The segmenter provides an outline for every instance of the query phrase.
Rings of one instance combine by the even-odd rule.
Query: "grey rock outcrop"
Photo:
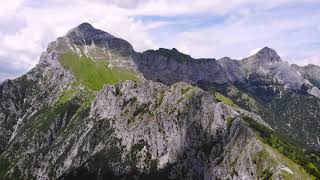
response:
[[[148,79],[162,82],[166,84],[172,84],[179,81],[183,81],[189,83],[196,84],[200,82],[205,82],[213,84],[239,84],[243,86],[246,86],[251,77],[259,76],[260,81],[272,81],[277,84],[280,84],[285,89],[310,93],[312,95],[319,97],[320,90],[307,79],[306,79],[287,63],[282,61],[278,54],[272,48],[265,47],[256,54],[242,60],[233,60],[227,57],[219,60],[211,59],[195,59],[179,52],[175,49],[169,50],[165,49],[161,49],[154,51],[147,51],[136,56],[135,62],[140,72]]]
[[[294,139],[315,149],[319,149],[320,145],[318,140],[320,137],[319,120],[318,112],[312,109],[319,109],[319,103],[320,91],[317,84],[317,68],[310,69],[308,73],[300,68],[296,68],[281,60],[278,54],[271,48],[265,47],[256,54],[241,60],[233,60],[227,57],[218,60],[212,59],[195,59],[179,52],[175,49],[170,50],[166,49],[161,49],[154,51],[147,51],[137,55],[134,60],[138,70],[143,74],[146,79],[161,82],[170,85],[176,82],[183,81],[197,86],[207,90],[218,90],[226,96],[229,94],[228,89],[235,87],[239,93],[233,100],[243,105],[242,108],[256,112],[263,116],[264,120],[275,128],[283,132],[286,136],[290,136],[294,135]],[[295,98],[312,99],[312,104],[307,105],[305,111],[310,113],[302,113],[298,116],[289,116],[284,114],[292,114],[293,111],[301,108],[299,104],[289,105],[297,101],[294,99],[287,99],[291,96]],[[287,128],[288,124],[299,124],[303,119],[308,119],[308,124],[312,124],[311,127],[307,126],[310,130],[314,127],[319,127],[311,133],[306,133],[306,129],[291,127]],[[250,103],[255,105],[248,107],[241,96],[246,99],[250,98]],[[284,113],[282,108],[284,105],[287,107]],[[313,118],[308,114],[313,113]],[[281,119],[281,126],[278,120]]]
[[[106,48],[109,50],[115,50],[119,53],[125,56],[131,55],[134,52],[133,48],[130,43],[120,38],[118,38],[108,33],[98,29],[95,29],[93,26],[88,23],[83,23],[71,30],[67,33],[66,38],[70,40],[70,42],[75,44],[78,45],[82,45],[82,46],[86,45],[90,46],[90,45],[94,44],[100,47]]]
[[[21,134],[11,142],[11,146],[5,152],[10,160],[18,162],[10,168],[8,177],[14,177],[18,175],[25,177],[34,177],[41,179],[69,178],[83,176],[83,172],[93,178],[121,177],[126,178],[158,177],[178,179],[215,179],[219,178],[244,179],[255,179],[260,175],[253,162],[256,154],[262,151],[267,147],[257,139],[255,134],[242,119],[241,115],[235,110],[222,103],[216,103],[212,95],[196,87],[183,83],[177,83],[170,87],[155,82],[147,81],[140,83],[128,81],[111,86],[106,86],[102,91],[98,93],[90,108],[78,121],[75,114],[62,130],[50,128],[53,134],[46,139],[33,137],[30,140],[30,134],[25,132]],[[165,174],[153,174],[163,169],[167,170]],[[26,144],[30,145],[16,149],[18,144]],[[24,124],[24,128],[28,128],[28,124],[35,120],[29,119],[28,123]],[[22,152],[18,157],[13,155],[17,152]],[[245,144],[245,148],[239,144]]]
[[[0,135],[1,143],[0,151],[4,150],[17,134],[20,129],[20,125],[37,111],[46,105],[50,105],[54,103],[60,94],[62,90],[66,88],[73,79],[73,77],[70,72],[65,70],[57,61],[54,50],[49,47],[47,53],[42,54],[40,62],[35,68],[25,75],[14,80],[6,80],[0,87],[0,100],[1,104],[0,109],[0,122],[2,130]]]
[[[293,64],[295,65],[291,65],[292,67],[298,71],[301,75],[303,77],[311,82],[316,86],[319,88],[320,88],[320,67],[316,65],[310,65],[312,64],[305,66],[300,66]]]
[[[305,91],[306,89],[310,90],[315,86],[308,81],[308,80],[303,77],[296,71],[286,62],[283,62],[274,50],[267,47],[265,47],[256,54],[250,57],[246,58],[241,61],[242,64],[241,69],[248,78],[251,75],[257,75],[262,76],[262,81],[263,78],[270,79],[284,86],[285,89],[291,89],[297,91]],[[311,94],[316,96],[318,94]]]
[[[225,75],[223,69],[219,64],[217,60],[213,59],[194,59],[187,55],[181,53],[175,49],[170,50],[166,49],[160,49],[155,51],[152,50],[144,52],[140,54],[138,53],[134,59],[139,71],[143,74],[145,78],[150,80],[159,81],[166,84],[172,84],[176,82],[183,81],[189,83],[195,84],[199,81],[207,81],[221,84],[229,82]]]

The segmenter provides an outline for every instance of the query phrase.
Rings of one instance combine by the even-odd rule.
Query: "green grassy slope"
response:
[[[218,92],[213,92],[214,96],[218,101],[222,102],[227,105],[234,107],[240,107],[234,103],[231,99],[225,96]]]
[[[75,76],[78,82],[79,82],[88,88],[92,90],[97,91],[101,89],[105,84],[112,84],[120,81],[127,80],[138,80],[137,75],[133,72],[129,70],[122,68],[108,68],[108,64],[104,61],[95,61],[85,56],[79,57],[78,55],[71,53],[60,54],[59,59],[60,63],[67,69],[71,71]]]
[[[314,179],[320,179],[320,169],[319,171],[320,163],[320,156],[319,152],[312,151],[290,141],[290,140],[274,131],[271,130],[255,122],[255,121],[248,117],[244,116],[243,118],[249,125],[259,136],[260,137],[262,142],[269,146],[281,154],[287,157],[291,160],[297,164],[298,164],[308,173],[314,177]]]

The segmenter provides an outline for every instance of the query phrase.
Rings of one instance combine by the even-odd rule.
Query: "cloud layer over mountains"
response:
[[[65,34],[67,30],[85,21],[89,22],[97,27],[129,41],[137,51],[161,47],[168,48],[176,48],[195,57],[217,57],[230,56],[234,58],[243,58],[261,47],[268,46],[276,49],[283,58],[291,63],[297,63],[303,65],[311,63],[320,65],[320,41],[319,37],[320,27],[320,2],[315,0],[308,0],[303,2],[296,0],[281,0],[261,1],[239,0],[235,1],[205,0],[194,1],[188,0],[178,0],[174,1],[164,0],[126,0],[122,1],[112,0],[105,1],[101,0],[72,0],[68,1],[58,0],[45,0],[41,1],[25,0],[11,0],[2,2],[0,9],[0,81],[9,78],[14,78],[24,73],[36,64],[41,53],[46,47],[48,43]]]

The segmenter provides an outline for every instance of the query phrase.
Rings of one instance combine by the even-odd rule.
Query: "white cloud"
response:
[[[248,13],[250,8],[259,9],[269,9],[280,5],[289,2],[288,0],[268,0],[270,1],[258,0],[254,1],[250,0],[232,0],[228,1],[220,0],[173,0],[147,0],[142,2],[141,0],[139,4],[134,12],[135,14],[150,15],[157,15],[168,16],[184,14],[201,14],[205,13],[210,14],[224,14],[235,11],[238,11],[242,13]],[[296,1],[298,0],[292,0],[290,2]]]
[[[0,16],[5,16],[10,13],[10,14],[14,12],[16,10],[22,5],[23,1],[24,0],[10,0],[6,1],[6,0],[1,2],[0,11]]]
[[[109,18],[107,17],[92,24],[96,27],[102,29],[107,29],[109,33],[110,33],[117,36],[122,38],[128,41],[133,45],[135,50],[140,51],[142,51],[146,49],[155,48],[156,46],[151,40],[149,35],[147,31],[150,27],[144,25],[141,21],[137,21],[132,18],[130,18],[118,16],[119,17],[111,17]]]
[[[297,58],[290,59],[293,64],[298,64],[304,66],[311,64],[313,64],[320,65],[320,52],[317,52],[309,56]]]
[[[241,16],[235,17],[232,16],[227,20],[222,23],[213,25],[208,27],[180,33],[174,46],[180,49],[187,47],[192,55],[195,57],[213,57],[220,58],[226,56],[231,56],[232,58],[241,57],[247,57],[249,52],[251,54],[255,52],[257,47],[263,47],[267,46],[276,50],[280,56],[287,57],[283,59],[285,60],[289,59],[291,64],[293,62],[292,57],[299,57],[312,54],[315,48],[310,47],[310,44],[320,44],[317,38],[318,34],[316,20],[320,19],[320,15],[313,12],[301,14],[292,11],[279,14],[272,11],[260,12],[260,11],[245,17]],[[314,62],[320,65],[320,61],[311,61]],[[300,58],[301,63],[298,64],[304,64]]]
[[[263,48],[256,48],[254,49],[249,52],[249,56],[251,56],[255,54]]]

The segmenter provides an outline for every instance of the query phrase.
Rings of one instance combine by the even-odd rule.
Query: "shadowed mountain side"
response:
[[[282,133],[294,139],[299,143],[307,145],[312,148],[320,149],[320,144],[318,140],[320,136],[320,122],[318,121],[319,115],[319,89],[310,82],[317,82],[315,74],[306,79],[295,68],[282,61],[275,51],[267,47],[265,47],[256,54],[242,60],[233,60],[227,57],[218,60],[212,59],[195,59],[176,50],[160,49],[155,51],[151,50],[142,53],[138,53],[134,59],[138,70],[143,74],[146,79],[161,82],[170,85],[176,82],[183,81],[195,85],[206,90],[217,90],[221,93],[232,98],[238,104],[243,108],[259,113],[274,128],[278,130]],[[292,104],[291,102],[298,102],[298,99],[313,99],[303,108],[297,103]],[[303,111],[298,116],[294,115],[293,110]],[[293,124],[304,124],[303,128],[297,127]],[[252,105],[246,105],[247,97],[251,98],[249,102]],[[292,95],[294,99],[286,98]],[[307,122],[303,123],[303,119],[307,119]]]

